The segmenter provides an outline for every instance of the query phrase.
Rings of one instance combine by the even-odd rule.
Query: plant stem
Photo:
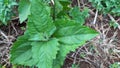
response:
[[[53,5],[53,20],[55,20],[55,2],[56,1],[52,0],[51,1]]]

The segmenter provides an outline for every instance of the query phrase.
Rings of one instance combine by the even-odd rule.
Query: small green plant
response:
[[[84,53],[80,53],[80,57],[83,58],[87,55]]]
[[[116,62],[112,64],[108,67],[111,68],[120,68],[120,62]]]
[[[72,64],[72,68],[80,68],[78,64]]]
[[[10,20],[13,15],[13,7],[18,4],[16,2],[15,0],[0,0],[0,23],[4,23],[2,24],[7,25],[7,22]]]
[[[118,28],[119,25],[113,21],[110,21],[110,26],[114,28],[114,29]]]
[[[93,7],[94,7],[98,10],[105,14],[109,13],[115,15],[116,16],[120,16],[120,0],[88,0],[92,3]]]
[[[50,2],[45,0],[23,0],[19,1],[24,3],[19,3],[21,6],[19,6],[19,15],[21,15],[20,18],[23,16],[25,11],[25,18],[20,19],[22,23],[27,17],[28,19],[27,25],[27,29],[24,34],[24,35],[19,37],[15,43],[14,43],[10,53],[11,53],[11,59],[10,59],[13,64],[23,65],[28,66],[35,66],[39,68],[59,68],[62,66],[66,56],[70,51],[75,51],[75,49],[84,44],[85,44],[86,41],[91,39],[95,37],[98,33],[94,30],[88,27],[81,25],[81,19],[79,22],[75,20],[74,15],[71,19],[71,17],[69,13],[71,9],[72,8],[68,7],[69,4],[66,5],[64,4],[69,1],[64,0],[57,0],[57,2],[61,5],[57,5],[56,3],[56,0],[55,1],[52,6],[48,4],[52,2]],[[59,6],[64,7],[60,10],[59,10],[55,8]],[[64,6],[65,7],[69,8],[70,9],[65,9]],[[26,13],[26,11],[28,12],[30,13]],[[24,7],[21,7],[22,5]],[[57,14],[55,13],[58,12]],[[57,10],[59,11],[56,11]],[[66,12],[63,12],[64,11]]]

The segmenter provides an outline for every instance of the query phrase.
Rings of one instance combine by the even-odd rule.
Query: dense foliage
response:
[[[102,13],[107,14],[107,13],[114,14],[116,16],[120,16],[120,0],[89,0],[95,8],[102,12]]]
[[[21,0],[19,4],[19,15],[21,23],[28,18],[27,27],[27,29],[22,37],[21,35],[14,44],[11,50],[11,59],[10,59],[13,64],[23,65],[28,66],[35,66],[39,68],[59,68],[62,66],[66,56],[70,51],[75,51],[75,49],[82,45],[86,43],[86,41],[91,39],[95,37],[98,33],[89,27],[83,26],[84,20],[88,15],[89,14],[87,14],[89,10],[86,8],[82,11],[80,12],[78,7],[70,8],[70,1],[60,0],[55,1],[55,4],[48,1],[40,0]],[[80,14],[84,12],[87,16]],[[56,8],[58,7],[61,7],[61,9]],[[83,16],[80,16],[81,15]]]
[[[0,25],[2,23],[6,25],[8,24],[6,23],[10,20],[14,13],[13,12],[13,7],[18,4],[16,2],[15,0],[0,0]]]

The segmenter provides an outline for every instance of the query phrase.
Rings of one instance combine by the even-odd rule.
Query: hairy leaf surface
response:
[[[32,56],[31,52],[32,54],[31,49],[31,42],[28,42],[28,36],[24,35],[20,37],[19,37],[17,41],[16,41],[11,49],[11,62],[15,64],[19,64],[32,66],[30,65],[33,65],[29,63],[32,63],[30,61]],[[21,60],[22,60],[22,61],[21,62]],[[29,62],[28,63],[28,61],[29,61]]]
[[[46,42],[33,42],[32,45],[32,49],[33,57],[35,60],[36,62],[37,60],[37,66],[40,68],[52,68],[53,59],[57,58],[56,57],[57,52],[59,49],[58,48],[59,42],[58,44],[57,39],[53,38],[55,39],[52,39]]]
[[[63,21],[61,20],[61,22],[60,21],[59,22],[56,22],[56,24],[58,23],[60,24],[60,23],[63,24],[64,23],[64,25],[63,25],[64,27],[62,27],[62,25],[60,26],[60,28],[58,28],[58,30],[55,33],[54,36],[58,38],[60,42],[64,44],[70,44],[71,45],[71,44],[78,44],[84,41],[90,40],[91,38],[95,37],[97,35],[97,32],[89,28],[84,26],[80,26],[80,25],[74,23],[74,24],[67,24],[72,22],[70,22],[70,20],[69,21],[67,21],[68,23],[66,23],[64,22],[65,20]],[[61,23],[62,21],[63,23]],[[58,26],[56,25],[56,26]]]

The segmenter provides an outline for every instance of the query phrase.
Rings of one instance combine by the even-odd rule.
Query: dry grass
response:
[[[11,66],[9,59],[10,59],[10,53],[9,55],[11,47],[12,44],[14,43],[12,42],[16,40],[16,36],[18,36],[22,34],[23,33],[23,29],[22,31],[21,28],[17,26],[16,27],[17,23],[15,21],[16,24],[12,23],[7,26],[4,26],[0,27],[0,65],[6,66],[7,68]],[[17,33],[18,31],[18,35]],[[17,31],[16,32],[16,30],[17,30]]]

